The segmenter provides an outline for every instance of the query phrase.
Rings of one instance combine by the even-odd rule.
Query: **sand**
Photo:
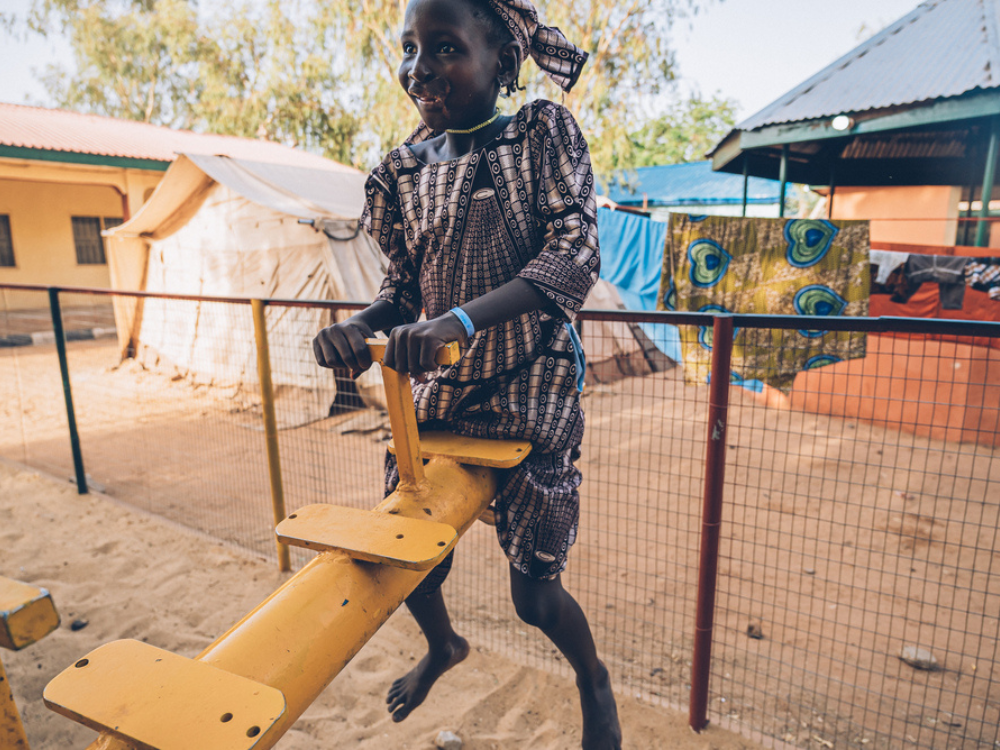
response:
[[[287,578],[264,559],[125,506],[103,495],[79,496],[70,484],[0,461],[0,574],[50,589],[62,618],[62,626],[46,639],[22,651],[2,654],[33,750],[83,748],[96,734],[47,710],[40,699],[47,681],[87,652],[113,639],[131,638],[192,657]],[[421,654],[419,631],[406,613],[398,611],[276,746],[284,750],[316,750],[333,747],[383,749],[432,748],[441,729],[456,732],[468,750],[519,748],[558,750],[580,747],[579,710],[572,680],[516,664],[475,646],[468,660],[443,678],[424,705],[402,724],[393,724],[384,708],[384,694],[392,679],[409,669]],[[627,749],[734,750],[759,746],[713,725],[697,736],[686,725],[687,716],[621,694],[619,701]],[[74,633],[69,626],[76,619],[90,624]]]

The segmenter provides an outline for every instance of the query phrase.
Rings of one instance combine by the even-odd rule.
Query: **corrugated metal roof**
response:
[[[269,163],[279,163],[316,169],[357,172],[352,168],[305,151],[266,141],[230,136],[202,134],[131,121],[61,110],[0,103],[0,146],[125,158],[172,162],[179,153],[218,155]]]
[[[747,131],[774,124],[815,119],[845,113],[855,113],[956,96],[978,89],[992,89],[1000,86],[1000,0],[926,0],[914,10],[740,124],[737,129]]]
[[[645,193],[650,206],[670,206],[705,203],[710,204],[725,204],[742,203],[743,189],[743,176],[713,171],[710,160],[683,164],[637,168],[634,175],[626,175],[627,187],[617,185],[610,190],[608,197],[616,203],[626,205],[642,204]],[[777,203],[779,199],[780,183],[773,180],[751,177],[748,186],[748,201],[752,203]]]

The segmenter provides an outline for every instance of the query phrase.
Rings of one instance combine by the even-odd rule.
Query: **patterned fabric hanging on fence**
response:
[[[870,284],[868,222],[855,221],[741,218],[672,214],[665,247],[659,304],[661,310],[797,315],[867,316]],[[760,382],[788,391],[797,372],[865,355],[866,338],[863,333],[803,329],[796,331],[736,331],[732,361],[732,382]],[[712,327],[680,327],[686,381],[705,384],[710,374]]]

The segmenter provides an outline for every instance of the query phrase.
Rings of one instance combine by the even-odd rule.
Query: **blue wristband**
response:
[[[470,337],[474,334],[476,329],[468,315],[459,307],[455,307],[448,311],[455,315],[465,328],[468,337]]]

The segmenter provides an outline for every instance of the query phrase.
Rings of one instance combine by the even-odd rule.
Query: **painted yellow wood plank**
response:
[[[50,593],[45,589],[11,579],[0,577],[0,647],[12,650],[20,650],[40,640],[53,631],[59,626],[60,620]]]
[[[251,750],[261,744],[270,729],[286,711],[285,697],[279,690],[199,661],[188,659],[135,640],[120,640],[100,647],[61,673],[45,687],[43,701],[52,710],[98,731],[106,731],[135,744],[144,750]]]
[[[320,551],[338,551],[360,560],[413,570],[427,570],[437,565],[452,548],[457,540],[457,531],[448,524],[391,514],[323,504],[316,504],[302,508],[280,523],[276,529],[277,537],[284,543]]]

